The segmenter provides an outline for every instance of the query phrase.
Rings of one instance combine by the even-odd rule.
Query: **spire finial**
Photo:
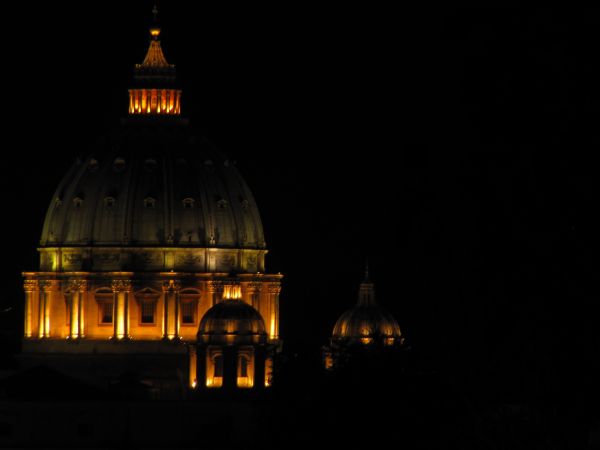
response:
[[[153,16],[155,25],[158,21],[158,2],[156,1],[155,0],[154,5],[152,11]]]
[[[364,280],[360,283],[358,304],[364,306],[371,306],[375,304],[375,295],[373,283],[370,281],[369,266],[368,258],[365,264]]]
[[[152,37],[153,40],[158,40],[159,35],[161,30],[159,25],[158,16],[158,2],[156,1],[155,0],[154,5],[152,10],[153,18],[153,22],[151,27],[150,28],[150,33]]]

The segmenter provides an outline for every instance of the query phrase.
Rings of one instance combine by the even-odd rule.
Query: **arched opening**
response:
[[[207,355],[206,378],[206,386],[209,388],[218,388],[222,387],[223,383],[224,369],[224,364],[223,355],[220,349],[210,349]]]
[[[237,386],[241,388],[251,388],[253,385],[253,378],[254,373],[253,356],[250,351],[244,351],[242,354],[242,352],[238,355],[237,366]]]

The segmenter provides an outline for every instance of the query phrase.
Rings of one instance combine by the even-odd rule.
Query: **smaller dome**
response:
[[[201,321],[197,336],[199,342],[210,343],[239,343],[242,341],[250,343],[265,343],[267,336],[263,319],[258,311],[250,305],[241,300],[235,299],[227,299],[215,305],[207,311]]]
[[[368,274],[360,286],[359,295],[359,299],[355,307],[343,313],[336,323],[333,330],[332,340],[338,343],[359,344],[368,345],[372,344],[395,345],[401,345],[404,340],[398,323],[392,315],[375,303],[374,286],[368,279]]]
[[[345,341],[368,344],[380,342],[387,345],[392,345],[398,343],[402,340],[400,327],[393,316],[383,309],[377,306],[369,306],[357,305],[357,306],[343,313],[336,323],[333,332],[333,339],[337,341]]]

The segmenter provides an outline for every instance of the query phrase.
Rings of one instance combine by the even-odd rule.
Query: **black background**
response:
[[[547,9],[392,10],[373,6],[240,6],[161,2],[162,45],[169,62],[176,64],[184,92],[183,109],[194,125],[237,163],[258,200],[270,251],[266,269],[286,275],[281,301],[281,328],[287,351],[317,359],[339,314],[353,305],[365,260],[369,259],[380,303],[394,313],[413,348],[426,363],[470,389],[480,389],[482,395],[521,398],[536,395],[552,399],[575,423],[598,402],[592,387],[599,374],[597,320],[593,313],[599,295],[592,274],[596,201],[594,178],[598,169],[597,128],[600,93],[600,10],[592,9],[570,11]],[[4,121],[1,176],[4,291],[0,299],[5,330],[21,326],[22,290],[19,272],[38,268],[36,249],[46,209],[56,186],[72,161],[126,113],[133,64],[141,62],[147,49],[151,2],[22,3],[5,7],[2,56]]]

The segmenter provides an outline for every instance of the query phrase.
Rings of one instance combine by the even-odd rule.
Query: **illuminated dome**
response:
[[[279,298],[283,275],[265,272],[266,247],[260,216],[254,197],[234,163],[203,138],[194,135],[187,118],[182,117],[182,91],[177,83],[175,65],[169,63],[161,47],[156,4],[148,51],[142,63],[135,65],[129,92],[129,107],[119,126],[88,148],[88,155],[74,162],[56,189],[47,210],[40,241],[40,270],[24,272],[24,330],[23,353],[45,365],[48,353],[62,356],[49,360],[78,369],[87,378],[108,381],[121,372],[134,370],[169,397],[184,380],[181,374],[187,371],[185,383],[190,389],[214,387],[266,388],[271,383],[274,354],[280,351],[279,326]],[[101,107],[102,99],[94,98],[94,105]]]
[[[175,66],[167,62],[162,50],[155,8],[155,23],[150,29],[150,43],[144,62],[135,66],[133,87],[129,90],[129,114],[119,129],[96,143],[86,158],[77,160],[60,183],[52,199],[45,218],[40,245],[41,269],[49,271],[164,271],[257,273],[264,270],[265,241],[259,213],[253,195],[233,163],[204,139],[194,136],[188,126],[188,120],[181,117],[181,92],[176,83]]]
[[[252,193],[233,163],[206,141],[192,136],[178,118],[169,118],[165,123],[149,127],[132,119],[118,132],[101,140],[86,158],[75,162],[57,188],[47,212],[41,238],[41,267],[50,270],[121,270],[190,269],[206,271],[223,271],[254,272],[263,270],[262,257],[266,246],[259,212]],[[220,249],[249,249],[243,262],[238,252],[207,254],[203,251],[173,254],[170,262],[168,253],[152,251],[157,248]],[[52,258],[57,249],[62,249],[59,262]]]
[[[264,248],[263,232],[257,206],[247,185],[233,164],[205,141],[182,135],[175,130],[136,128],[131,126],[119,135],[107,138],[85,159],[76,161],[57,188],[45,219],[41,240],[42,246],[157,246],[208,246],[246,248]]]
[[[333,330],[332,341],[339,344],[362,344],[366,345],[375,344],[391,345],[402,344],[403,340],[400,328],[394,317],[375,302],[374,287],[372,283],[368,280],[368,272],[365,280],[360,286],[358,302],[355,307],[343,313],[336,323]]]
[[[238,344],[241,340],[256,343],[265,343],[267,338],[264,322],[259,312],[250,305],[239,299],[226,299],[210,308],[203,317],[198,330],[198,341],[205,343],[215,343],[223,341],[227,342],[232,339]]]

